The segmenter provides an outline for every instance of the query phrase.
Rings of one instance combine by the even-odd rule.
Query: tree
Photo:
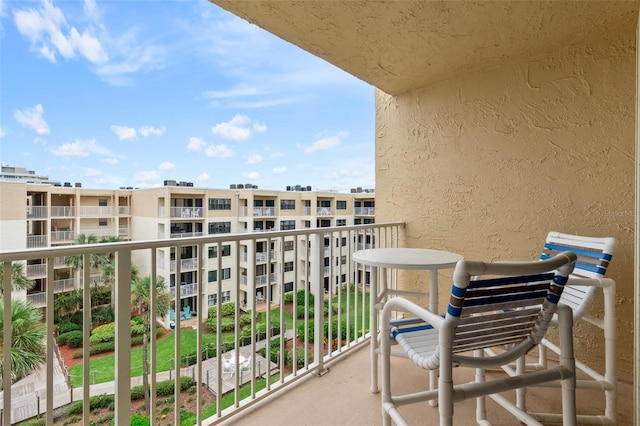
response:
[[[150,335],[151,321],[156,319],[150,319],[150,310],[151,278],[148,276],[133,279],[131,285],[131,302],[133,306],[141,315],[143,319],[143,333],[142,354],[143,376],[143,386],[145,398],[145,411],[149,415],[149,400],[150,396],[148,378],[148,343]],[[156,306],[157,312],[160,317],[164,318],[170,309],[171,298],[163,277],[158,277],[155,284],[156,292]]]
[[[83,255],[77,255],[73,256],[69,256],[65,257],[65,264],[75,270],[82,270],[84,266]],[[95,254],[90,254],[89,259],[90,268],[97,269],[101,268],[107,262],[107,258],[104,254],[94,253]],[[92,235],[79,234],[76,238],[75,244],[79,245],[90,244],[95,244],[99,242],[96,236]]]
[[[27,290],[33,287],[34,282],[26,276],[24,269],[24,265],[19,262],[13,262],[11,265],[11,284],[13,290]],[[4,291],[4,263],[0,263],[0,295],[2,295]]]
[[[44,360],[44,351],[45,347],[44,342],[46,331],[44,324],[41,322],[42,318],[41,312],[30,303],[26,301],[16,299],[11,301],[11,379],[12,383],[24,377],[40,365]],[[3,345],[4,321],[4,304],[0,304],[0,376],[5,373],[2,370],[4,349]]]

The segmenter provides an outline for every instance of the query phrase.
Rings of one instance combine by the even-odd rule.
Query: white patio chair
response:
[[[577,389],[597,389],[605,391],[605,403],[604,414],[577,414],[578,422],[588,424],[616,424],[616,395],[617,391],[616,368],[616,328],[615,301],[616,289],[614,280],[603,278],[607,270],[617,244],[616,239],[611,237],[593,237],[551,232],[547,237],[540,260],[547,259],[561,251],[569,250],[578,254],[578,260],[558,304],[568,305],[573,311],[574,323],[580,320],[585,321],[600,329],[603,334],[605,345],[605,357],[604,375],[577,359],[576,369],[586,374],[589,379],[576,380]],[[557,358],[561,348],[544,338],[538,348],[538,362],[525,364],[525,359],[518,360],[515,369],[511,366],[502,366],[509,375],[515,375],[525,370],[547,368],[549,351]],[[604,292],[604,317],[600,319],[588,314],[599,288]],[[529,413],[532,417],[544,422],[559,422],[563,419],[559,413]],[[516,391],[516,406],[522,410],[527,410],[526,397],[526,389],[522,388]],[[501,402],[505,407],[514,405],[504,398]],[[557,318],[553,316],[550,326],[558,326]],[[488,354],[495,354],[497,349],[489,349]]]
[[[223,375],[227,374],[231,377],[235,374],[235,370],[234,366],[228,358],[223,357],[222,360],[222,371]]]
[[[454,402],[476,397],[477,405],[476,415],[479,424],[487,424],[484,397],[520,387],[552,381],[561,380],[564,425],[576,425],[575,398],[575,380],[571,309],[557,304],[568,276],[572,272],[577,256],[571,252],[563,252],[546,261],[489,263],[461,260],[455,269],[449,306],[445,318],[401,297],[392,298],[383,306],[382,324],[388,324],[394,311],[408,312],[424,320],[425,324],[406,327],[392,327],[389,333],[381,332],[382,374],[382,405],[383,425],[389,425],[392,418],[397,424],[406,424],[397,407],[425,400],[438,400],[441,425],[453,425]],[[485,382],[484,368],[498,367],[515,361],[537,345],[543,337],[555,311],[559,315],[562,359],[558,366],[541,371],[524,373],[515,377],[507,377]],[[415,365],[428,370],[440,370],[438,389],[403,395],[391,395],[390,349],[391,339],[395,339],[406,355]],[[452,367],[470,367],[476,369],[476,382],[453,385]],[[515,409],[510,411],[519,421],[529,424],[539,424],[526,413]],[[495,356],[485,356],[484,348],[505,344],[508,350]]]

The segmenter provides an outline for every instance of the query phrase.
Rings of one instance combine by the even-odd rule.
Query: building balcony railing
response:
[[[263,216],[271,217],[275,217],[277,214],[277,208],[275,207],[254,207],[253,210],[253,216],[256,217],[265,217]]]
[[[46,219],[48,216],[48,207],[46,206],[27,206],[27,218],[30,219]]]
[[[190,297],[196,294],[197,288],[197,283],[191,283],[187,284],[181,284],[180,289],[180,297],[181,299],[185,298]],[[175,299],[176,293],[176,287],[171,285],[170,290],[170,295],[172,299]]]
[[[122,225],[118,227],[118,236],[123,238],[127,238],[130,237],[130,228],[127,226],[122,226]]]
[[[119,230],[117,230],[112,226],[104,226],[106,227],[92,228],[82,228],[78,234],[83,234],[86,236],[92,235],[99,238],[116,236],[119,234]]]
[[[355,207],[354,210],[354,215],[359,216],[375,216],[375,207]]]
[[[255,255],[255,264],[261,264],[266,263],[269,261],[273,261],[277,260],[277,252],[274,250],[268,253],[266,252],[257,252]],[[245,263],[250,261],[248,257],[248,253],[240,253],[240,261]]]
[[[245,284],[241,285],[240,262],[234,252],[243,246],[265,241],[262,233],[220,234],[186,238],[178,244],[196,246],[196,252],[205,257],[209,246],[231,246],[232,254],[225,261],[231,269],[230,278],[216,281],[213,285],[185,284],[180,287],[181,298],[193,297],[190,307],[199,314],[194,326],[199,333],[204,330],[208,304],[215,292],[218,303],[231,302],[255,312],[259,293],[261,298],[260,308],[272,312],[271,322],[280,317],[279,324],[284,324],[285,309],[272,310],[285,304],[285,291],[305,291],[315,294],[314,302],[304,308],[315,311],[315,321],[308,323],[312,328],[301,340],[294,338],[297,326],[305,321],[294,319],[293,333],[273,328],[249,337],[233,334],[233,347],[249,360],[249,368],[241,371],[238,363],[233,375],[216,374],[222,370],[222,357],[212,359],[219,370],[212,370],[209,362],[205,363],[203,352],[190,347],[186,350],[198,355],[188,369],[182,369],[179,356],[172,360],[170,371],[192,377],[199,385],[192,397],[198,406],[196,423],[207,425],[224,421],[236,415],[242,416],[246,409],[277,391],[298,383],[297,379],[312,373],[323,374],[326,363],[343,358],[369,341],[368,285],[346,285],[361,282],[362,269],[356,269],[351,256],[358,249],[354,243],[361,229],[372,235],[377,247],[397,247],[402,223],[390,223],[329,228],[274,231],[269,238],[292,241],[294,252],[300,256],[300,247],[310,245],[309,255],[296,260],[289,268],[286,277],[294,283],[292,288],[283,274],[273,273],[245,277]],[[129,425],[131,417],[132,368],[131,349],[131,317],[135,312],[131,303],[131,280],[132,266],[137,266],[140,277],[150,275],[149,267],[170,250],[175,249],[178,242],[170,239],[120,242],[109,244],[109,251],[114,254],[115,353],[117,364],[114,381],[104,385],[100,392],[114,395],[113,423]],[[80,384],[71,392],[64,378],[44,381],[40,397],[40,413],[45,424],[54,424],[53,413],[66,404],[88,396],[93,384],[90,368],[82,369]],[[35,249],[0,251],[0,261],[8,268],[11,262],[53,262],[64,257],[100,254],[100,245],[70,245]],[[300,266],[320,261],[326,232],[331,233],[332,240],[346,238],[347,281],[340,280],[339,268],[333,268],[328,279],[332,287],[327,297],[324,288],[324,268],[312,266],[310,275],[302,273]],[[36,417],[36,393],[31,397],[17,396],[12,392],[4,392],[0,407],[10,423],[26,420],[27,412]],[[282,343],[304,348],[314,348],[285,368],[285,356],[277,362],[270,363],[272,346],[266,345],[266,357],[262,357],[258,352],[264,342],[280,338]],[[203,392],[212,392],[221,396],[235,392],[235,402],[228,406],[220,404],[215,410],[203,405]],[[48,292],[68,291],[79,285],[75,278],[54,281],[54,276],[46,276],[46,282],[55,284],[46,287]],[[322,314],[325,297],[349,300],[337,313],[330,309],[325,318]],[[36,293],[26,296],[49,314],[55,307],[46,304],[52,295]],[[328,336],[324,336],[325,322],[338,322],[337,330],[348,330],[341,340],[331,334],[336,327],[328,327]],[[152,391],[150,399],[151,418],[160,418],[158,398]],[[166,422],[180,424],[180,397],[171,402],[176,417]],[[45,314],[44,323],[47,336],[54,336],[55,323]],[[172,309],[178,313],[185,301],[176,300],[174,287],[166,290],[173,296]],[[45,365],[52,366],[58,361],[52,351],[45,351]],[[150,375],[160,374],[160,360],[150,362]],[[3,301],[7,307],[13,295],[10,286],[5,286]],[[242,329],[247,316],[234,317],[236,331]],[[224,352],[223,339],[217,339],[213,349],[218,355]],[[257,330],[259,317],[251,316],[248,329]],[[278,258],[284,259],[284,244],[276,244]],[[11,346],[3,346],[3,358],[9,361]],[[183,319],[175,315],[175,330],[180,330]],[[4,332],[9,334],[12,326],[10,319],[3,324]],[[84,321],[83,330],[91,330],[91,323],[88,315]],[[272,377],[264,389],[258,387],[264,377]],[[89,333],[85,334],[84,346],[89,347]],[[325,337],[336,345],[323,345]],[[253,391],[245,393],[239,390],[245,386]],[[85,416],[90,414],[89,406],[85,403]],[[166,328],[170,325],[167,311]],[[314,317],[305,312],[304,318]],[[155,360],[153,352],[148,359]],[[161,316],[159,311],[151,314]]]
[[[203,219],[203,207],[170,207],[170,218],[177,218],[190,219],[194,218]]]
[[[45,235],[28,235],[27,238],[27,248],[38,248],[47,247],[48,245],[48,237]]]
[[[332,216],[333,214],[333,209],[330,207],[318,207],[317,210],[317,216]]]
[[[186,232],[182,233],[179,232],[175,233],[171,233],[169,237],[173,239],[178,238],[183,238],[200,237],[204,235],[204,233],[202,232]],[[159,238],[161,238],[160,234],[159,233]]]
[[[198,266],[198,258],[189,258],[187,259],[182,259],[180,262],[180,271],[185,272],[197,270]],[[171,260],[170,263],[170,272],[176,272],[176,260]]]
[[[79,206],[80,218],[105,218],[114,216],[114,208],[110,206]]]
[[[131,214],[131,210],[130,206],[119,206],[118,209],[118,215],[123,216],[129,215]]]
[[[62,243],[73,242],[75,239],[75,235],[74,231],[52,231],[51,234],[51,243]]]
[[[45,264],[34,264],[30,265],[27,265],[25,270],[26,272],[26,276],[30,279],[44,278],[47,274],[47,265]]]
[[[312,215],[311,214],[311,207],[303,207],[303,215],[308,216]]]
[[[51,217],[64,217],[68,218],[75,217],[75,207],[73,206],[52,206],[51,209]]]

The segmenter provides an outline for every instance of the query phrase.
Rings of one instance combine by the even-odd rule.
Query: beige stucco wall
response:
[[[401,245],[447,249],[471,258],[486,260],[537,258],[547,233],[551,230],[597,236],[615,236],[620,244],[609,273],[618,284],[618,378],[631,380],[633,368],[633,250],[635,87],[635,20],[631,16],[625,24],[603,30],[588,41],[523,61],[504,65],[489,72],[454,78],[440,84],[394,97],[376,92],[376,222],[403,220],[407,222]],[[587,325],[576,328],[576,351],[591,363],[602,366],[602,340]],[[440,306],[444,307],[450,286],[450,271],[441,281]],[[417,274],[404,275],[404,284],[410,287],[420,286],[425,278]],[[602,307],[600,299],[595,306],[596,313]]]

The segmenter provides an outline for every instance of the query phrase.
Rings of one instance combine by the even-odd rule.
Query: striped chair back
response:
[[[547,260],[539,262],[500,262],[488,263],[463,260],[459,262],[454,273],[454,282],[446,319],[453,322],[455,327],[452,353],[457,353],[514,343],[519,344],[513,355],[514,360],[539,343],[544,336],[557,305],[568,277],[573,270],[577,256],[571,252],[562,252]]]
[[[544,260],[564,251],[571,251],[577,254],[578,258],[572,277],[580,278],[602,278],[606,273],[617,243],[616,239],[611,237],[591,237],[553,232],[549,232],[540,259]],[[572,309],[574,316],[574,321],[579,319],[587,312],[593,301],[597,292],[597,286],[574,286],[570,284],[566,286],[559,302],[568,306]],[[555,320],[551,323],[555,325]]]

